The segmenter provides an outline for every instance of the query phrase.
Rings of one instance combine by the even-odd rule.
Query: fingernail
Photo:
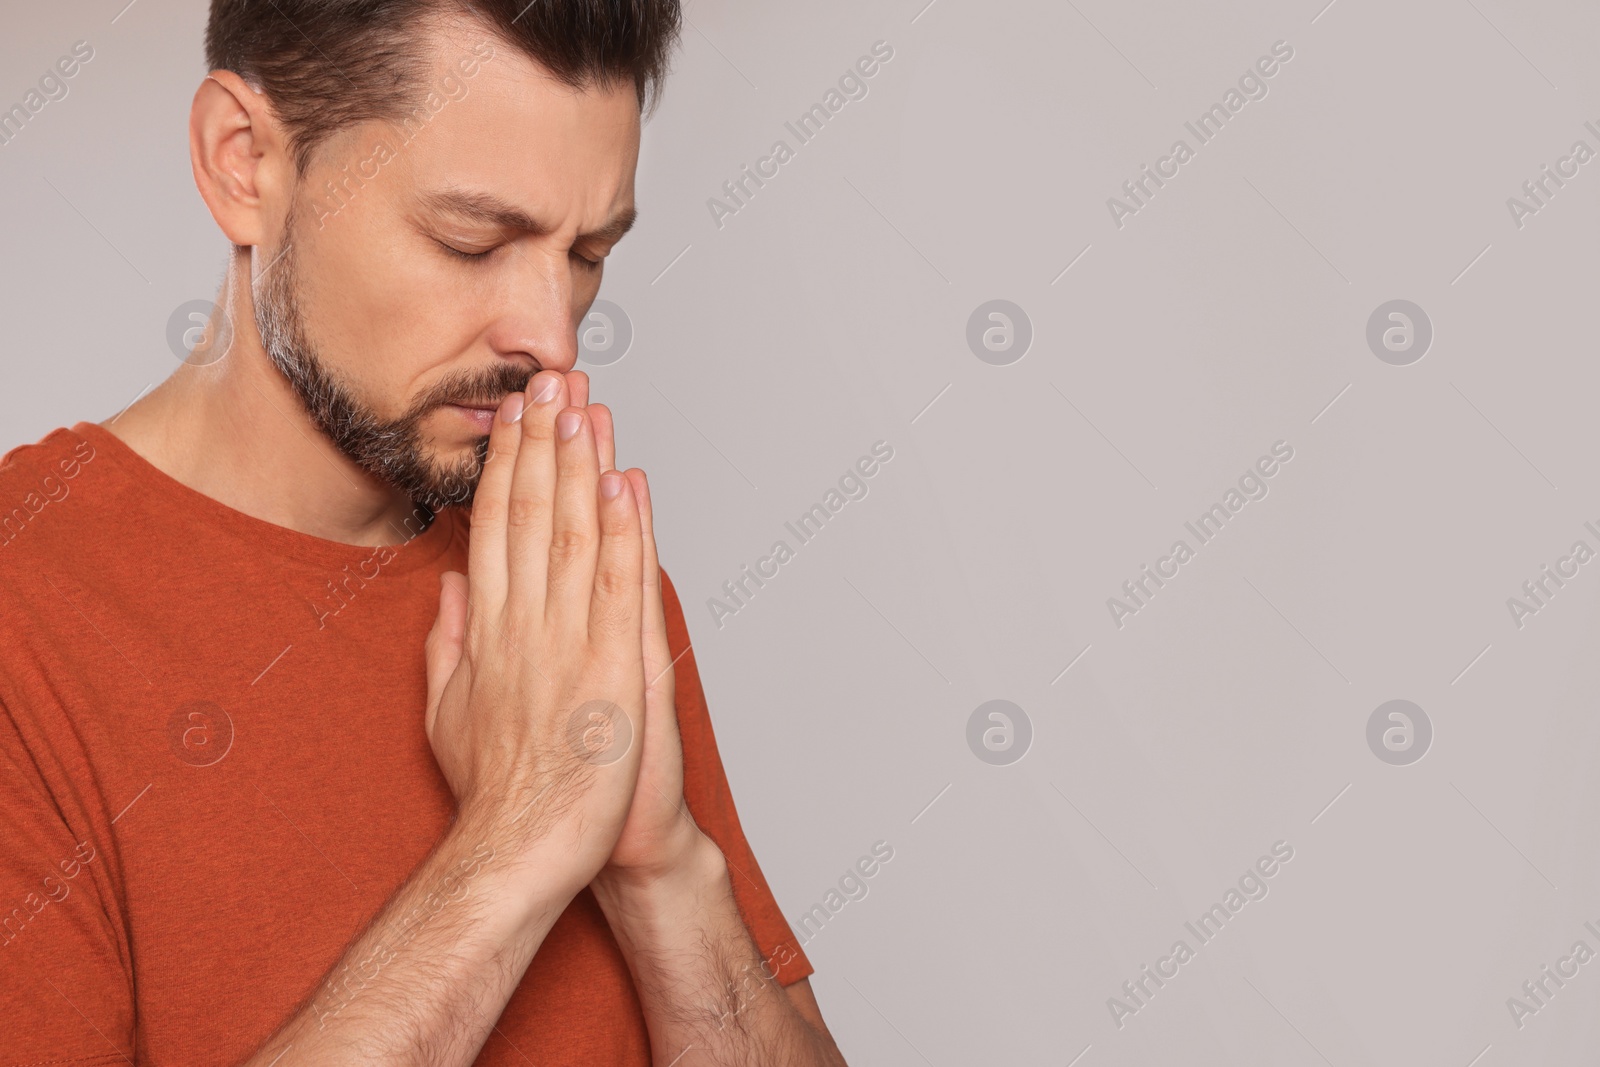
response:
[[[608,471],[600,476],[599,487],[602,497],[608,500],[615,498],[621,492],[623,477],[614,471]]]
[[[513,392],[504,399],[499,410],[499,416],[502,422],[509,423],[515,423],[521,419],[524,409],[524,394],[520,392]]]
[[[547,403],[555,397],[560,384],[560,379],[554,375],[544,379],[534,396],[534,402],[539,403]]]
[[[559,415],[556,421],[558,435],[562,441],[570,439],[577,431],[581,423],[581,416],[575,411],[565,411]]]

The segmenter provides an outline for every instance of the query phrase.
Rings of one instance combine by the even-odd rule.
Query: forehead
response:
[[[401,143],[394,145],[418,188],[431,190],[463,186],[490,191],[559,226],[589,227],[632,205],[640,134],[639,106],[633,81],[576,89],[559,81],[535,61],[473,21],[460,19],[433,25],[429,32],[432,68],[425,80],[414,88],[395,132]]]

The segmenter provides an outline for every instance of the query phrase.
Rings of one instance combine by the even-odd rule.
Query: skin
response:
[[[372,411],[391,419],[451,377],[512,365],[531,379],[486,415],[441,405],[421,423],[430,458],[442,466],[466,461],[489,432],[489,457],[472,508],[469,575],[445,574],[427,650],[429,740],[459,803],[457,820],[309,1000],[246,1063],[471,1063],[549,929],[575,894],[590,885],[630,963],[658,1064],[690,1063],[843,1065],[807,980],[785,987],[761,977],[762,960],[734,906],[726,860],[688,815],[647,483],[643,470],[616,471],[612,414],[589,400],[588,377],[576,369],[576,329],[598,292],[605,257],[632,212],[641,120],[632,83],[573,90],[497,41],[494,54],[429,126],[335,213],[318,210],[313,192],[365,157],[390,128],[374,122],[342,131],[319,151],[304,183],[297,183],[288,143],[268,101],[230,71],[213,71],[197,90],[190,115],[191,158],[198,191],[234,249],[218,303],[229,311],[231,332],[214,324],[188,364],[104,426],[167,475],[241,512],[308,534],[352,545],[397,545],[413,502],[334,448],[268,358],[254,324],[253,285],[278,258],[292,199],[298,203],[292,242],[303,322],[320,358]],[[492,194],[541,222],[541,232],[516,231],[429,208],[424,197],[452,186]],[[604,729],[626,728],[635,741],[608,763],[569,743],[573,693],[611,708]],[[432,23],[439,64],[431,85],[487,35],[470,21]],[[451,257],[440,244],[489,255],[470,262]],[[452,886],[449,906],[432,908],[442,882]],[[533,398],[547,381],[555,394],[542,404]]]

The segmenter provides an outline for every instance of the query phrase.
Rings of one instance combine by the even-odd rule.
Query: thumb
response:
[[[446,684],[454,672],[461,658],[463,637],[468,607],[468,578],[458,572],[446,571],[440,575],[439,611],[425,642],[425,657],[427,682],[426,729],[431,737],[435,716]]]

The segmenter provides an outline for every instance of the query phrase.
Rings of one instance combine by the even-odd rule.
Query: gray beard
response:
[[[417,400],[399,418],[385,419],[353,393],[320,359],[308,339],[298,304],[295,257],[290,244],[294,215],[292,208],[285,227],[284,251],[263,277],[254,302],[256,326],[267,354],[299,398],[314,425],[348,458],[434,515],[449,505],[470,506],[487,456],[488,436],[477,439],[472,454],[448,465],[435,461],[421,434],[420,423],[431,412],[444,403],[485,403],[524,389],[535,372],[507,362],[486,373],[464,373],[443,381]]]

